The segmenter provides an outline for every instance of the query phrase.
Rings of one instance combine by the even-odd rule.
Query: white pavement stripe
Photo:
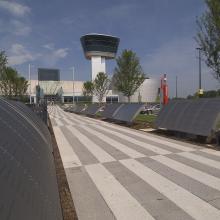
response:
[[[168,151],[153,145],[140,141],[137,140],[126,135],[122,134],[118,132],[113,131],[109,129],[102,127],[104,126],[97,125],[93,125],[92,123],[91,127],[92,126],[99,129],[107,132],[125,140],[142,147],[146,149],[156,153],[159,154],[163,155],[173,153],[169,151]]]
[[[97,119],[89,118],[85,116],[74,114],[70,114],[71,116],[72,117],[77,120],[77,119],[86,123],[93,124],[101,124],[103,122],[104,124],[104,122]]]
[[[56,118],[54,118],[54,119],[58,126],[64,126],[64,125],[61,121],[60,119]]]
[[[67,126],[67,127],[71,132],[86,148],[96,157],[98,161],[102,163],[107,162],[115,161],[116,160],[99,146],[96,144],[91,140],[83,134],[73,127],[71,126]]]
[[[220,211],[212,206],[206,202],[197,197],[188,191],[169,180],[150,169],[142,164],[138,162],[133,159],[128,159],[119,161],[126,167],[134,173],[161,193],[187,213],[193,218],[197,220],[215,220],[220,219]]]
[[[166,138],[156,137],[150,136],[149,134],[145,133],[146,134],[142,134],[139,132],[135,131],[131,129],[123,128],[122,126],[114,125],[111,124],[106,122],[95,119],[90,118],[87,120],[88,119],[83,119],[86,120],[88,122],[97,122],[97,124],[103,125],[107,127],[112,128],[119,131],[124,131],[125,133],[132,134],[138,137],[144,138],[144,139],[153,141],[157,143],[163,144],[172,148],[183,151],[187,152],[194,151],[195,151],[195,149],[190,147],[184,146],[181,144],[171,142],[167,140],[164,139]],[[82,116],[77,116],[80,117]]]
[[[63,118],[63,119],[65,122],[65,126],[70,125],[75,126],[79,124],[77,123],[75,123],[70,120],[69,121],[67,117]]]
[[[180,152],[182,153],[178,153],[176,154],[184,157],[195,161],[206,165],[212,167],[217,168],[215,169],[220,169],[220,162],[215,161],[199,155],[194,154],[187,152]]]
[[[80,116],[81,117],[77,119],[75,116],[75,114],[68,113],[70,114],[65,116],[67,117],[74,121],[78,124],[87,125],[85,124],[90,124],[93,122],[88,122],[82,119],[84,117]]]
[[[113,140],[115,139],[110,138],[107,136],[103,134],[85,126],[79,126],[81,127],[88,132],[96,136],[103,141],[117,149],[127,155],[132,158],[137,158],[144,157],[147,156],[134,150],[117,141]]]
[[[69,143],[59,127],[55,127],[53,128],[56,139],[61,156],[64,166],[64,168],[75,167],[81,166],[82,165],[78,157],[74,151],[72,147]]]
[[[166,166],[183,174],[208,186],[218,190],[220,191],[220,179],[208,174],[181,163],[166,157],[161,155],[157,155],[159,156],[152,156],[151,158]]]
[[[127,129],[120,126],[117,126],[105,123],[104,126],[111,128],[113,128],[117,130],[125,132],[129,134],[131,134],[144,139],[154,141],[154,142],[162,144],[175,149],[183,151],[195,151],[195,149],[188,147],[184,146],[181,144],[174,143],[161,138],[158,136],[157,138],[149,135],[146,133],[147,134],[142,134],[139,132],[135,131],[131,129]]]
[[[114,177],[103,165],[99,164],[96,164],[92,165],[86,166],[86,169],[89,175],[93,181],[106,202],[113,213],[118,220],[154,220],[154,218],[140,205],[136,199],[132,197],[129,193]]]
[[[220,151],[215,150],[211,149],[210,149],[204,148],[206,149],[201,149],[200,151],[210,154],[216,156],[220,156]]]

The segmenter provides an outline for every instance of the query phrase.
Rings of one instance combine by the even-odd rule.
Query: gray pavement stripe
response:
[[[157,220],[174,220],[178,219],[187,220],[192,220],[192,218],[180,208],[171,201],[166,197],[160,193],[154,188],[143,180],[128,169],[119,162],[110,162],[103,165],[120,183],[146,210]]]
[[[103,140],[104,139],[98,138],[96,138],[98,137],[88,132],[86,133],[88,134],[86,134],[89,139],[91,139],[104,150],[112,156],[117,160],[126,159],[130,158],[130,157],[121,151],[113,147],[108,143]],[[84,133],[86,132],[82,127],[78,126],[77,125],[77,129],[81,132]]]
[[[140,159],[136,159],[145,166],[171,181],[176,184],[180,186],[184,189],[195,195],[208,203],[214,199],[216,199],[220,197],[220,191],[219,191],[204,184],[198,181],[194,178],[189,177],[189,175],[186,175],[174,169],[173,169],[166,165],[151,158],[138,158]],[[216,208],[220,208],[218,205]]]
[[[102,132],[99,132],[95,130],[85,126],[81,126],[86,132],[86,133],[88,132],[94,135],[96,137],[94,138],[99,138],[113,147],[119,150],[130,157],[130,158],[134,158],[145,157],[145,155],[132,149],[121,143],[116,141],[108,136],[103,134]]]
[[[170,147],[175,148],[178,150],[185,151],[193,151],[196,149],[201,149],[202,147],[200,146],[185,142],[183,142],[165,137],[160,136],[148,133],[141,131],[128,128],[115,124],[113,124],[103,121],[91,118],[86,118],[78,115],[75,117],[81,117],[83,121],[84,120],[88,122],[95,122],[104,126],[110,127],[115,130],[119,131],[125,134],[132,134],[138,136],[139,138],[141,137],[148,140],[154,141],[158,143],[162,143],[162,144]]]
[[[177,153],[177,154],[189,159],[193,160],[195,161],[206,165],[217,169],[220,169],[220,162],[212,160],[208,158],[198,155],[197,155],[192,152],[193,153],[185,152],[180,152],[182,153]]]
[[[187,213],[193,218],[199,220],[215,220],[220,219],[220,211],[208,203],[204,201],[178,185],[166,178],[149,168],[145,166],[139,162],[133,159],[128,159],[119,161],[125,166],[161,193],[168,198]]]
[[[182,155],[175,154],[171,154],[166,156],[168,157],[182,163],[187,165],[204,172],[208,173],[213,176],[220,178],[220,174],[219,169],[218,169],[211,167],[208,166],[195,161],[181,156]]]
[[[219,198],[220,196],[220,178],[215,177],[206,173],[191,167],[184,164],[176,161],[164,156],[160,155],[156,156],[152,156],[151,158],[164,165],[167,166],[172,169],[185,175],[210,187],[219,191]]]
[[[121,143],[126,146],[130,148],[147,156],[149,156],[158,155],[158,154],[154,152],[141,147],[135,144],[131,143],[128,141],[124,139],[107,132],[97,128],[93,127],[89,125],[87,126],[90,128],[91,128],[96,131],[101,132],[103,132],[101,133],[108,136],[108,137],[113,139],[120,143]]]
[[[65,113],[67,112],[64,113],[65,117],[67,117],[74,121],[75,122],[80,123],[84,123],[88,124],[93,123],[94,125],[94,122],[86,120],[85,121],[83,116],[79,116],[73,113]]]
[[[103,126],[108,127],[121,132],[124,134],[128,134],[133,136],[137,138],[137,137],[141,139],[146,141],[150,141],[153,143],[157,143],[168,147],[171,149],[179,151],[194,151],[196,147],[196,149],[200,149],[200,147],[195,145],[187,144],[189,143],[179,142],[175,140],[169,139],[159,136],[155,136],[146,132],[136,130],[127,128],[122,126],[115,125],[107,123],[104,123]]]
[[[97,163],[99,162],[93,154],[83,145],[82,144],[76,137],[72,135],[72,131],[71,133],[70,130],[65,127],[62,127],[62,130],[64,135],[68,141],[68,142],[72,143],[72,147],[80,160],[82,164],[83,165],[87,165]]]
[[[214,155],[220,157],[220,150],[218,150],[203,148],[205,149],[200,150],[203,152],[210,154],[210,155]]]
[[[132,143],[142,147],[146,149],[154,152],[158,154],[164,155],[166,154],[170,154],[171,152],[166,150],[153,145],[151,145],[149,144],[138,140],[130,137],[126,135],[114,131],[103,127],[104,126],[96,125],[90,125],[96,128],[98,128],[103,131],[105,131],[119,137],[124,139]]]
[[[105,151],[99,146],[91,140],[85,135],[77,130],[77,129],[72,126],[66,126],[77,139],[78,137],[78,139],[97,159],[100,163],[114,161],[116,160],[109,154]]]
[[[131,195],[114,177],[102,164],[93,164],[95,165],[90,165],[85,167],[89,175],[95,184],[99,191],[114,214],[117,220],[132,220],[136,219],[141,220],[154,220],[154,219],[140,203],[133,197]]]
[[[77,214],[79,220],[111,220],[115,219],[115,217],[112,212],[107,205],[97,188],[85,170],[84,167],[77,168],[79,169],[73,168],[67,169],[65,170],[67,177],[68,182],[73,199]]]
[[[61,127],[62,126],[64,126],[64,123],[60,120],[62,119],[54,118],[55,121],[57,125]]]
[[[215,160],[220,162],[220,157],[216,155],[212,154],[209,153],[204,151],[198,150],[199,151],[195,151],[192,153],[197,154],[204,157],[208,158],[212,160]]]

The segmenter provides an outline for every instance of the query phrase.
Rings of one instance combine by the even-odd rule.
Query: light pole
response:
[[[199,52],[199,95],[202,95],[203,93],[202,88],[202,86],[201,83],[202,85],[201,80],[201,52],[202,48],[196,48]]]
[[[72,73],[73,87],[73,106],[75,102],[74,100],[75,98],[75,92],[74,83],[75,69],[76,68],[72,67]]]
[[[31,64],[28,65],[29,81],[29,94],[30,100],[29,98],[30,104],[32,103],[31,96]]]
[[[176,98],[178,98],[178,76],[176,76]]]

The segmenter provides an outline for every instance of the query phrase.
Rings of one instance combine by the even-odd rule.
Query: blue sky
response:
[[[80,37],[85,34],[90,33],[100,33],[113,35],[117,36],[121,39],[118,54],[124,49],[131,49],[135,51],[140,58],[141,64],[145,72],[152,78],[159,78],[161,74],[167,73],[171,96],[175,96],[175,77],[178,76],[179,84],[179,95],[184,96],[195,92],[198,87],[198,66],[197,53],[195,49],[197,47],[194,37],[196,33],[196,16],[200,16],[205,9],[204,1],[200,0],[98,0],[22,0],[10,1],[0,0],[0,50],[5,50],[8,56],[9,64],[15,67],[21,73],[27,77],[28,63],[32,64],[32,72],[33,78],[37,78],[36,72],[38,67],[53,67],[60,68],[61,72],[61,78],[71,80],[71,67],[74,66],[76,70],[75,76],[77,80],[90,80],[91,70],[90,62],[84,58],[83,52],[80,43]],[[218,89],[218,84],[212,77],[208,68],[203,63],[203,88],[208,89]],[[116,62],[113,60],[107,62],[107,73],[112,74]]]

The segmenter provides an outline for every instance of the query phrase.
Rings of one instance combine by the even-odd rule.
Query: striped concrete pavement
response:
[[[127,220],[190,220],[194,219],[199,220],[220,220],[220,152],[195,145],[139,131],[102,121],[71,113],[65,112],[57,106],[49,106],[48,110],[56,139],[61,156],[77,214],[80,220],[108,220],[112,219]]]

